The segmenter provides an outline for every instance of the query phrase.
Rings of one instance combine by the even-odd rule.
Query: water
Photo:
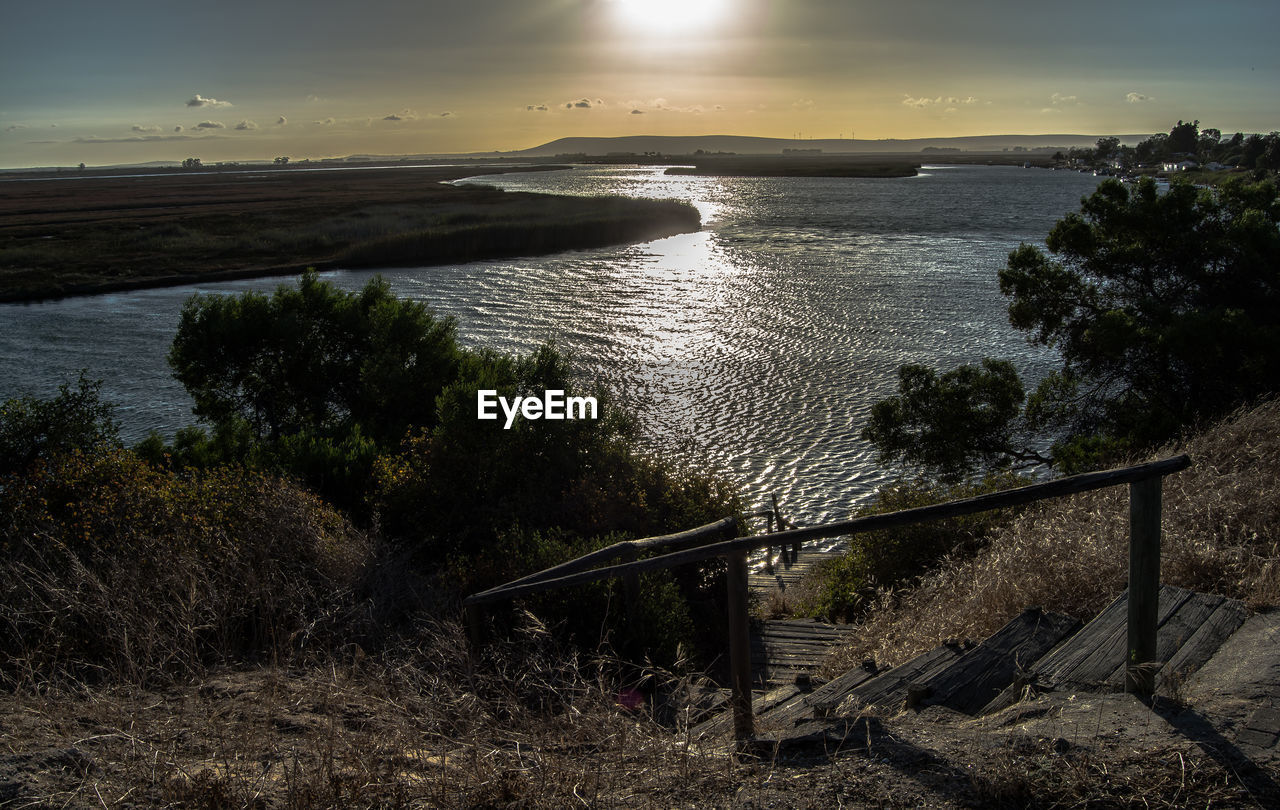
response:
[[[892,473],[877,466],[872,449],[858,438],[872,404],[896,391],[896,367],[910,361],[945,368],[991,356],[1013,359],[1029,380],[1052,368],[1055,359],[1009,327],[995,274],[1019,242],[1041,243],[1053,223],[1096,187],[1096,178],[1075,173],[978,166],[926,168],[916,179],[667,177],[652,167],[613,167],[480,177],[479,181],[504,188],[577,194],[612,193],[688,200],[703,213],[703,231],[646,243],[538,258],[380,271],[398,295],[424,300],[440,314],[457,317],[463,344],[524,353],[551,337],[572,356],[584,382],[601,382],[639,416],[647,443],[700,469],[713,470],[740,481],[752,507],[776,492],[785,512],[801,524],[843,518]],[[136,441],[153,428],[167,434],[192,421],[189,398],[171,376],[164,359],[183,301],[194,292],[217,293],[275,289],[281,278],[120,293],[41,304],[0,306],[0,399],[22,394],[49,396],[80,369],[105,380],[105,397],[118,404],[126,438]],[[359,289],[375,272],[336,271],[323,276],[343,289]]]

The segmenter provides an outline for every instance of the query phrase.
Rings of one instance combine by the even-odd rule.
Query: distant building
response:
[[[1177,162],[1165,162],[1162,167],[1164,171],[1168,172],[1179,171],[1186,171],[1199,168],[1199,164],[1196,161],[1187,159]]]

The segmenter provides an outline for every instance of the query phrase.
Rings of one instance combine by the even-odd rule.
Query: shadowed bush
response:
[[[369,549],[365,538],[314,496],[281,479],[241,469],[221,468],[183,476],[157,469],[126,449],[90,453],[72,452],[0,481],[0,616],[0,679],[12,683],[65,677],[85,681],[122,679],[133,682],[163,681],[198,673],[207,665],[235,660],[288,661],[314,644],[333,645],[339,610],[347,610]]]

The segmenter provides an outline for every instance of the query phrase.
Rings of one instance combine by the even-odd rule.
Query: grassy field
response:
[[[650,239],[698,229],[700,220],[694,208],[675,202],[505,193],[490,188],[445,186],[444,181],[480,173],[513,171],[509,166],[329,170],[325,171],[239,172],[1,182],[0,187],[0,301],[19,301],[218,279],[291,274],[308,267],[423,265],[545,253]]]

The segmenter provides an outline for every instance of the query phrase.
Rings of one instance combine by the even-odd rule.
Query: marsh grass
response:
[[[236,211],[239,186],[219,190],[201,204],[175,210],[160,204],[139,209],[127,190],[105,191],[102,207],[84,212],[85,221],[0,225],[0,302],[115,289],[190,282],[202,278],[227,278],[300,272],[303,268],[415,266],[540,254],[654,239],[699,229],[700,219],[696,208],[680,202],[614,197],[576,197],[500,191],[486,186],[442,186],[424,179],[422,186],[369,190],[370,200],[362,200],[359,189],[297,187],[298,199],[249,199]]]
[[[883,665],[901,662],[950,638],[985,638],[1028,606],[1036,605],[1086,620],[1094,616],[1124,589],[1128,573],[1128,489],[1121,486],[1039,504],[994,533],[984,547],[972,556],[947,560],[933,573],[895,591],[880,591],[865,618],[855,643],[835,654],[827,667],[832,671],[846,669],[870,655]],[[1280,399],[1241,410],[1224,421],[1152,455],[1159,459],[1183,451],[1193,459],[1191,468],[1164,479],[1161,581],[1165,583],[1239,599],[1254,607],[1280,603],[1280,489]]]

